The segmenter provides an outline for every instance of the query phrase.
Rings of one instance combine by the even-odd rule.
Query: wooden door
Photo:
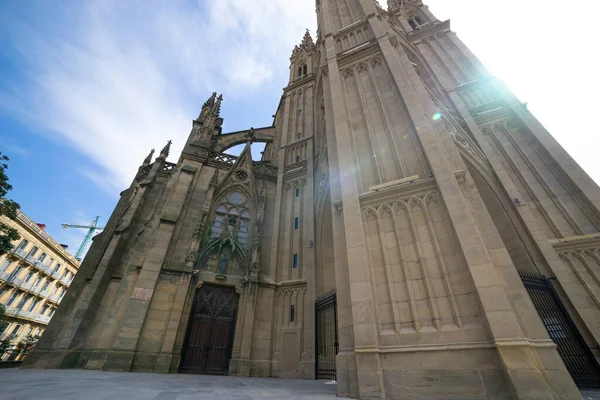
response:
[[[237,313],[238,297],[234,289],[230,287],[204,285],[195,292],[195,295],[180,368],[180,372],[213,375],[227,375],[235,328],[235,321]]]

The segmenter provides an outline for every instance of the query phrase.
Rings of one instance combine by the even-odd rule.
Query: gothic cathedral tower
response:
[[[336,378],[338,395],[364,399],[445,398],[494,399],[581,399],[578,387],[600,387],[600,371],[597,361],[600,338],[600,189],[516,98],[491,75],[450,29],[449,21],[439,21],[420,0],[389,0],[387,11],[374,0],[316,0],[318,31],[316,43],[308,32],[292,52],[289,78],[272,126],[231,133],[222,133],[221,96],[214,94],[204,104],[177,163],[168,163],[169,142],[154,161],[152,152],[144,161],[130,187],[124,192],[104,231],[97,236],[62,304],[24,367],[69,368],[301,378]],[[260,161],[252,160],[250,149],[254,142],[267,143]],[[246,144],[239,157],[224,152],[236,144]]]

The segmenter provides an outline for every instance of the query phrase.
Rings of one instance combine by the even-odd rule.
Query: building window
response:
[[[55,312],[56,309],[54,308],[53,307],[50,311],[50,312],[48,316],[51,317],[52,317]]]
[[[34,301],[33,301],[28,310],[30,312],[31,312],[36,308],[40,301],[39,299]]]
[[[307,65],[305,64],[300,66],[299,66],[297,70],[297,76],[299,77],[306,76],[307,74]]]
[[[29,296],[23,296],[23,297],[19,303],[17,307],[17,309],[22,309],[22,307],[26,304],[29,299]]]
[[[219,237],[223,232],[225,228],[233,230],[233,233],[241,244],[245,245],[247,243],[250,218],[248,200],[241,192],[232,192],[222,199],[215,211],[215,218],[211,230],[212,237]]]
[[[16,278],[22,269],[23,267],[20,265],[18,265],[13,271],[10,275],[8,279],[10,280]]]
[[[42,286],[42,291],[43,291],[47,290],[50,283],[49,281],[46,281],[43,287]]]
[[[15,290],[8,300],[6,304],[7,306],[11,306],[13,303],[17,298],[20,294],[20,292]]]
[[[302,138],[302,134],[300,131],[297,135],[297,139],[300,140]]]
[[[28,240],[24,239],[17,247],[15,250],[15,251],[24,250],[27,245],[29,244]]]
[[[298,113],[299,116],[302,116],[302,110],[299,110]]]
[[[53,271],[54,272],[58,272],[59,268],[60,270],[61,264],[59,263],[58,262]]]
[[[300,196],[300,188],[296,188],[295,191],[295,196],[298,197]]]
[[[35,246],[29,251],[28,256],[28,257],[31,256],[31,257],[35,256],[38,250],[38,248],[39,247]]]
[[[11,333],[8,335],[9,337],[14,335],[18,334],[18,333],[22,326],[21,324],[14,324]]]
[[[5,271],[10,264],[11,263],[10,260],[6,259],[4,261],[0,267],[0,272]]]
[[[296,155],[296,160],[295,158],[296,162],[298,162],[300,161],[300,156],[298,155]]]
[[[46,264],[47,268],[48,266],[49,268],[54,261],[52,258],[49,258],[48,262]]]
[[[39,285],[43,278],[39,276],[36,279],[35,283],[34,283],[33,287],[37,287]]]
[[[29,271],[26,276],[25,280],[23,281],[28,282],[29,282],[29,281],[34,274],[34,272],[33,271]]]
[[[420,16],[416,15],[408,18],[408,22],[412,29],[415,30],[420,28],[424,25],[424,21],[423,20]]]
[[[293,322],[295,321],[295,305],[291,305],[290,308],[290,321]]]
[[[299,217],[295,217],[295,223],[294,221],[295,229],[299,229]]]
[[[298,255],[299,254],[295,253],[293,255],[293,268],[297,268],[298,266]]]
[[[45,315],[48,310],[49,306],[48,308],[48,305],[44,305],[41,310],[40,313],[41,315]]]
[[[46,258],[47,257],[46,253],[42,253],[38,259],[37,261],[41,264]]]

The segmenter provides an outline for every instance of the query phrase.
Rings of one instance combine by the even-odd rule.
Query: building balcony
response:
[[[59,281],[59,283],[60,283],[68,287],[71,281],[72,280],[65,277],[61,277]]]
[[[47,298],[48,300],[53,302],[57,304],[60,304],[61,298],[62,297],[56,294],[52,294],[54,295],[47,296]]]
[[[51,317],[47,316],[44,316],[34,312],[26,311],[21,310],[14,307],[6,307],[6,312],[5,310],[6,315],[11,316],[17,318],[21,318],[40,323],[46,324],[50,321]]]
[[[16,249],[14,250],[8,254],[9,257],[13,259],[25,259],[27,255],[27,253],[22,249]]]
[[[6,272],[7,271],[3,271],[1,272],[0,273],[0,280],[8,282],[9,276],[10,278],[10,273]]]
[[[43,264],[43,262],[38,260],[34,260],[33,258],[29,259],[30,258],[26,259],[30,264],[50,277],[54,278],[58,278],[59,275],[58,272],[53,271],[49,264]]]

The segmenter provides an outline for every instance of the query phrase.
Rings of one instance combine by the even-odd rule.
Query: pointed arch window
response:
[[[303,65],[298,66],[297,71],[297,77],[303,77],[307,75],[307,64],[303,64]]]
[[[423,19],[423,18],[418,15],[415,15],[408,18],[408,22],[411,27],[413,30],[420,29],[426,23]]]
[[[250,215],[247,197],[240,192],[234,191],[225,196],[216,207],[214,220],[211,229],[211,237],[216,238],[222,235],[226,228],[232,229],[239,242],[244,245],[247,243],[250,219]]]

